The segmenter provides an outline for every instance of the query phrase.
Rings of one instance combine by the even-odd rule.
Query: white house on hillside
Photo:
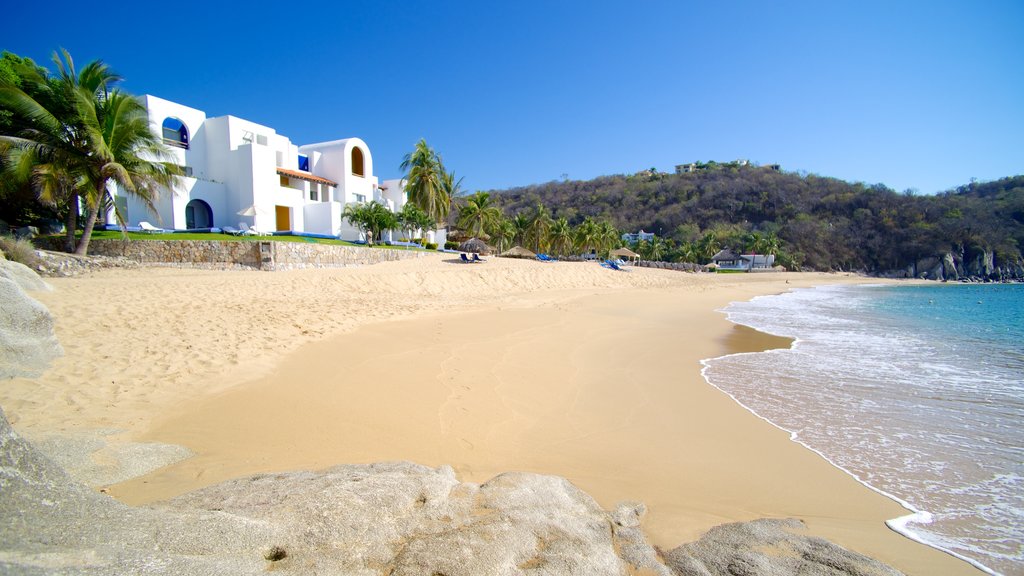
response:
[[[186,174],[176,192],[162,191],[155,203],[155,215],[143,203],[129,196],[115,193],[115,202],[131,226],[147,220],[164,228],[177,230],[237,227],[243,222],[262,232],[323,235],[351,240],[360,240],[359,231],[343,222],[341,214],[346,204],[377,200],[397,213],[407,201],[402,180],[389,180],[381,184],[373,171],[373,160],[369,147],[359,137],[298,146],[272,128],[229,115],[210,118],[202,111],[146,94],[143,99],[153,129],[172,149],[176,162],[185,168]],[[443,242],[443,231],[436,240],[430,232],[431,240]]]

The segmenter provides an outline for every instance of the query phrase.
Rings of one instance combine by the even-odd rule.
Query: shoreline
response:
[[[930,510],[916,507],[904,498],[872,484],[809,443],[796,431],[776,422],[713,381],[709,372],[712,362],[734,356],[743,355],[747,352],[735,352],[725,355],[703,360],[701,373],[707,383],[733,399],[737,404],[753,415],[789,435],[791,441],[807,449],[838,470],[849,476],[866,488],[899,504],[904,510],[905,514],[887,519],[885,523],[888,528],[908,539],[939,551],[964,562],[984,573],[995,575],[1000,573],[980,561],[958,552],[943,545],[941,541],[930,541],[913,528],[914,523],[924,525],[932,523],[933,515]],[[798,336],[781,336],[785,331],[763,331],[766,333],[789,339],[792,344],[787,348],[794,349],[804,341]],[[722,310],[730,322],[757,331],[764,330],[734,319],[727,308]],[[881,287],[885,284],[863,284],[862,286]],[[765,350],[766,354],[772,350]]]
[[[644,501],[650,511],[643,528],[657,545],[672,546],[696,539],[707,528],[730,521],[782,515],[803,516],[812,532],[912,573],[927,573],[923,565],[948,573],[975,573],[974,569],[952,558],[953,565],[931,556],[943,554],[889,531],[878,519],[879,529],[855,505],[845,504],[847,519],[815,508],[835,496],[817,495],[815,505],[807,505],[808,496],[788,486],[785,502],[773,500],[772,490],[756,486],[757,497],[745,502],[739,496],[715,494],[723,479],[705,473],[704,466],[719,466],[730,460],[769,478],[817,456],[784,437],[783,441],[797,449],[779,449],[777,438],[769,438],[770,459],[756,460],[758,450],[745,447],[724,454],[700,445],[726,439],[731,443],[765,435],[763,425],[736,416],[739,404],[702,378],[699,360],[721,355],[721,350],[752,350],[787,344],[791,340],[739,329],[718,311],[725,288],[741,300],[798,286],[863,280],[824,275],[745,279],[686,276],[677,272],[637,271],[631,282],[591,286],[592,280],[619,282],[626,278],[601,270],[591,278],[570,282],[548,282],[543,293],[528,291],[474,299],[468,309],[464,298],[482,285],[500,292],[503,280],[530,272],[529,263],[516,263],[510,275],[491,278],[480,269],[452,268],[452,279],[481,275],[447,305],[397,316],[357,320],[354,329],[313,338],[267,364],[254,367],[236,366],[236,374],[264,373],[263,378],[234,377],[173,403],[158,395],[159,414],[136,414],[136,425],[126,433],[134,441],[199,446],[198,456],[171,466],[206,484],[250,470],[316,469],[335,464],[398,458],[434,465],[453,463],[463,480],[478,481],[514,469],[566,476],[608,508],[625,499]],[[296,426],[317,418],[316,411],[299,402],[303,396],[316,398],[320,405],[338,401],[330,388],[346,384],[345,402],[386,400],[381,405],[401,415],[365,415],[328,431],[288,432],[289,438],[268,441],[265,429],[256,438],[222,437],[220,449],[231,453],[205,452],[204,442],[219,441],[209,430],[194,426],[205,418],[224,429],[249,421]],[[306,388],[318,379],[301,377],[317,355],[338,358],[341,351],[353,348],[398,371],[379,382],[368,376]],[[690,368],[658,356],[677,353],[664,343],[619,342],[639,315],[648,329],[662,335],[679,331],[650,301],[663,305],[687,301],[688,313],[672,317],[697,334],[686,357],[705,351]],[[391,452],[358,446],[340,461],[336,450],[308,444],[345,438],[371,444],[390,434]],[[559,407],[546,412],[535,403],[555,391],[538,387],[522,390],[523,383],[570,382]],[[672,421],[705,418],[713,410],[730,424],[688,427],[683,438],[672,438]],[[879,497],[857,482],[839,489],[859,502]],[[575,362],[572,369],[553,375],[521,365],[556,366],[567,358]],[[591,348],[572,340],[573,331],[582,328],[600,342]],[[683,473],[670,462],[681,440],[689,468]],[[426,410],[414,400],[399,401],[402,392],[424,394],[434,402]],[[809,474],[836,489],[835,467]],[[475,460],[464,457],[474,451],[460,441],[478,444],[491,455]],[[346,419],[345,406],[332,405],[326,420]],[[217,472],[209,463],[224,457],[240,461]],[[481,374],[505,379],[494,386],[480,386]],[[404,370],[425,360],[435,361],[428,370]],[[413,427],[409,437],[396,436],[397,424]],[[571,422],[543,429],[542,422],[560,418]],[[504,341],[486,328],[495,329],[494,318],[500,319]],[[622,351],[618,361],[605,361],[609,350]],[[611,463],[614,470],[594,470],[594,462]],[[596,445],[579,441],[588,434],[600,439]],[[804,480],[803,493],[818,480]],[[564,355],[551,352],[559,346],[568,348]],[[236,411],[226,421],[224,406]],[[373,271],[356,274],[367,279],[376,275]],[[878,535],[882,530],[901,542]],[[588,320],[573,326],[577,315]],[[124,483],[110,492],[125,492]],[[737,472],[725,470],[726,481]],[[645,301],[636,303],[639,288]],[[496,359],[501,367],[488,372]],[[396,349],[394,342],[412,342]],[[733,409],[722,411],[723,400]]]

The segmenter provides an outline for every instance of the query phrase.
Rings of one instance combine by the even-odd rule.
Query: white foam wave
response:
[[[939,485],[938,479],[950,475],[949,464],[911,446],[922,430],[890,430],[881,416],[882,425],[860,426],[859,415],[877,413],[886,414],[894,400],[890,387],[878,385],[900,376],[898,392],[913,401],[921,399],[914,409],[927,411],[951,408],[953,417],[969,422],[970,416],[956,413],[960,402],[985,389],[977,376],[942,363],[941,353],[929,350],[918,339],[895,331],[881,335],[857,328],[864,323],[856,316],[867,306],[869,296],[842,287],[801,290],[776,297],[762,297],[723,309],[729,320],[771,334],[795,339],[790,349],[736,354],[702,360],[702,375],[707,382],[759,418],[788,433],[791,440],[807,448],[866,487],[900,504],[911,513],[885,522],[889,528],[913,540],[945,552],[993,575],[998,573],[977,560],[957,551],[963,550],[989,557],[1005,556],[1010,561],[1021,560],[922,528],[935,522],[936,516],[872,482],[876,478],[886,484],[883,478],[869,469],[853,471],[814,445],[836,437],[865,452],[897,452],[894,469],[911,468],[924,478],[937,478],[924,484]],[[821,381],[828,381],[834,386],[820,394],[841,394],[818,406],[829,422],[848,420],[842,431],[813,430],[820,440],[806,439],[794,428],[790,428],[764,414],[714,380],[726,378],[731,381],[748,377],[764,382],[766,372],[812,399]],[[934,434],[939,445],[952,451],[961,450],[976,439],[958,433]],[[785,407],[791,390],[776,390],[774,386],[756,386],[759,401],[773,401]],[[948,400],[937,395],[929,383],[938,380],[955,380],[962,396]],[[920,351],[925,361],[907,365],[889,356],[894,347]],[[865,376],[862,380],[844,378],[850,371],[850,358],[857,358],[856,371]],[[823,354],[816,342],[821,339],[838,348]],[[821,377],[807,384],[805,374],[811,368]],[[806,354],[799,354],[805,346],[812,347]],[[726,372],[711,375],[718,367]]]

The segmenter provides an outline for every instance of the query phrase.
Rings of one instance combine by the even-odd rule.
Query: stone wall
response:
[[[422,257],[426,252],[415,250],[383,249],[322,244],[257,240],[234,242],[179,240],[145,240],[95,239],[90,242],[89,251],[91,255],[126,258],[147,265],[186,266],[208,268],[235,268],[269,270],[283,270],[305,268],[327,268],[366,265],[388,261]],[[43,238],[36,241],[41,248],[60,251],[64,239]]]

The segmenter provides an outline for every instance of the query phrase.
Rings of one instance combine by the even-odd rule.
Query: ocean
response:
[[[792,437],[871,488],[902,503],[908,515],[887,522],[895,531],[960,557],[992,574],[1024,575],[1024,284],[936,284],[896,286],[835,286],[806,289],[729,305],[724,311],[730,320],[768,333],[797,339],[790,349],[727,356],[704,361],[704,377],[760,417],[791,433]]]

